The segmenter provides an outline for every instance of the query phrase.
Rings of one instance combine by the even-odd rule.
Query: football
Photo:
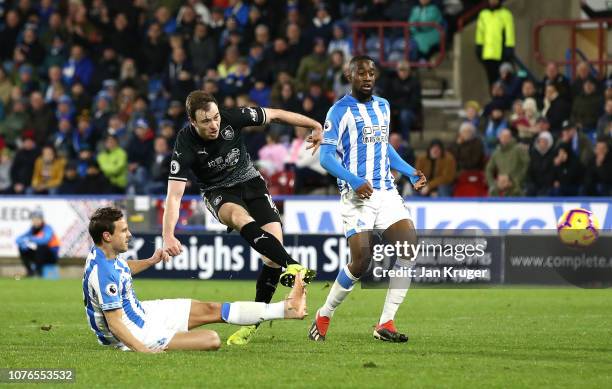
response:
[[[600,225],[595,215],[591,211],[581,208],[577,208],[566,211],[559,219],[557,223],[558,235],[561,241],[565,244],[572,247],[587,247],[593,244],[598,239]]]

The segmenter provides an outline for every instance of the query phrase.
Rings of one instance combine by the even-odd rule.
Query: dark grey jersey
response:
[[[178,132],[170,167],[169,180],[187,181],[188,171],[191,170],[197,179],[202,193],[213,189],[232,186],[259,176],[259,172],[254,168],[242,138],[242,128],[246,127],[263,125],[266,121],[265,110],[259,107],[244,107],[246,108],[220,109],[221,122],[219,136],[216,140],[206,141],[199,136],[190,123]]]

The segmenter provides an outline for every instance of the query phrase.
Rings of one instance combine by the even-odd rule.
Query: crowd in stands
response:
[[[502,63],[499,70],[499,78],[491,87],[491,100],[482,107],[477,101],[467,101],[463,111],[463,122],[459,129],[456,140],[447,150],[454,160],[449,162],[442,159],[440,163],[457,166],[456,175],[447,178],[444,184],[449,185],[463,180],[461,176],[473,176],[476,186],[480,180],[491,196],[607,196],[612,194],[612,79],[603,77],[585,61],[576,66],[576,75],[572,81],[560,73],[556,64],[550,63],[546,66],[545,75],[540,81],[517,77],[511,63]]]
[[[176,133],[186,124],[184,101],[189,92],[198,88],[215,95],[220,104],[226,108],[257,105],[280,108],[305,114],[322,123],[330,106],[350,89],[344,71],[354,47],[349,21],[388,19],[445,24],[450,16],[440,0],[387,1],[253,0],[131,0],[17,0],[0,2],[0,194],[165,194],[170,157]],[[393,124],[389,140],[402,157],[425,173],[430,181],[421,196],[448,196],[456,194],[461,182],[474,182],[463,173],[474,171],[481,186],[478,196],[610,194],[612,159],[609,155],[612,114],[612,86],[586,64],[579,65],[574,80],[567,80],[552,63],[542,81],[519,78],[512,64],[499,61],[498,80],[491,84],[491,100],[483,105],[470,100],[465,106],[465,120],[453,145],[433,141],[425,154],[416,157],[409,143],[411,129],[424,127],[419,75],[405,60],[380,74],[376,93],[391,101]],[[291,181],[291,193],[308,193],[317,188],[333,186],[334,179],[326,174],[305,144],[306,129],[273,124],[265,128],[244,129],[244,137],[251,158],[270,182],[284,186]],[[427,62],[439,47],[440,36],[435,28],[424,26],[411,28],[410,60]],[[399,178],[400,185],[408,187],[406,178]],[[187,191],[197,193],[192,185]]]

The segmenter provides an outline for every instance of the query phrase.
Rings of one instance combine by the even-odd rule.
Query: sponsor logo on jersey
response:
[[[213,205],[215,206],[219,205],[219,204],[222,200],[222,196],[217,196],[213,201]]]
[[[248,112],[253,122],[256,123],[258,122],[258,114],[256,110],[256,109],[249,107],[245,108],[242,108],[242,112],[243,114],[247,112]]]
[[[105,293],[109,296],[113,296],[111,297],[117,296],[118,292],[118,288],[116,284],[115,283],[111,283],[106,286]]]
[[[171,174],[176,174],[178,173],[180,169],[180,165],[178,161],[174,160],[171,161],[170,170]]]
[[[234,132],[233,128],[229,125],[228,125],[221,131],[221,135],[223,139],[228,140],[232,140],[234,137]]]
[[[240,154],[240,150],[238,148],[234,148],[226,155],[225,160],[226,167],[227,166],[232,166],[238,163]]]

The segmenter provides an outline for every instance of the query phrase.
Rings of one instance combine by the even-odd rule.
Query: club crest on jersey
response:
[[[228,125],[221,131],[221,135],[223,139],[228,140],[232,140],[234,137],[234,132],[233,128],[229,125]]]
[[[116,284],[112,283],[111,283],[106,286],[105,293],[109,296],[113,296],[111,297],[117,296],[118,292],[118,288]]]
[[[330,120],[326,120],[324,124],[324,128],[323,126],[324,131],[328,131],[331,130],[332,125]]]
[[[174,160],[171,161],[170,170],[171,174],[176,174],[178,173],[180,169],[180,165],[178,161]]]

